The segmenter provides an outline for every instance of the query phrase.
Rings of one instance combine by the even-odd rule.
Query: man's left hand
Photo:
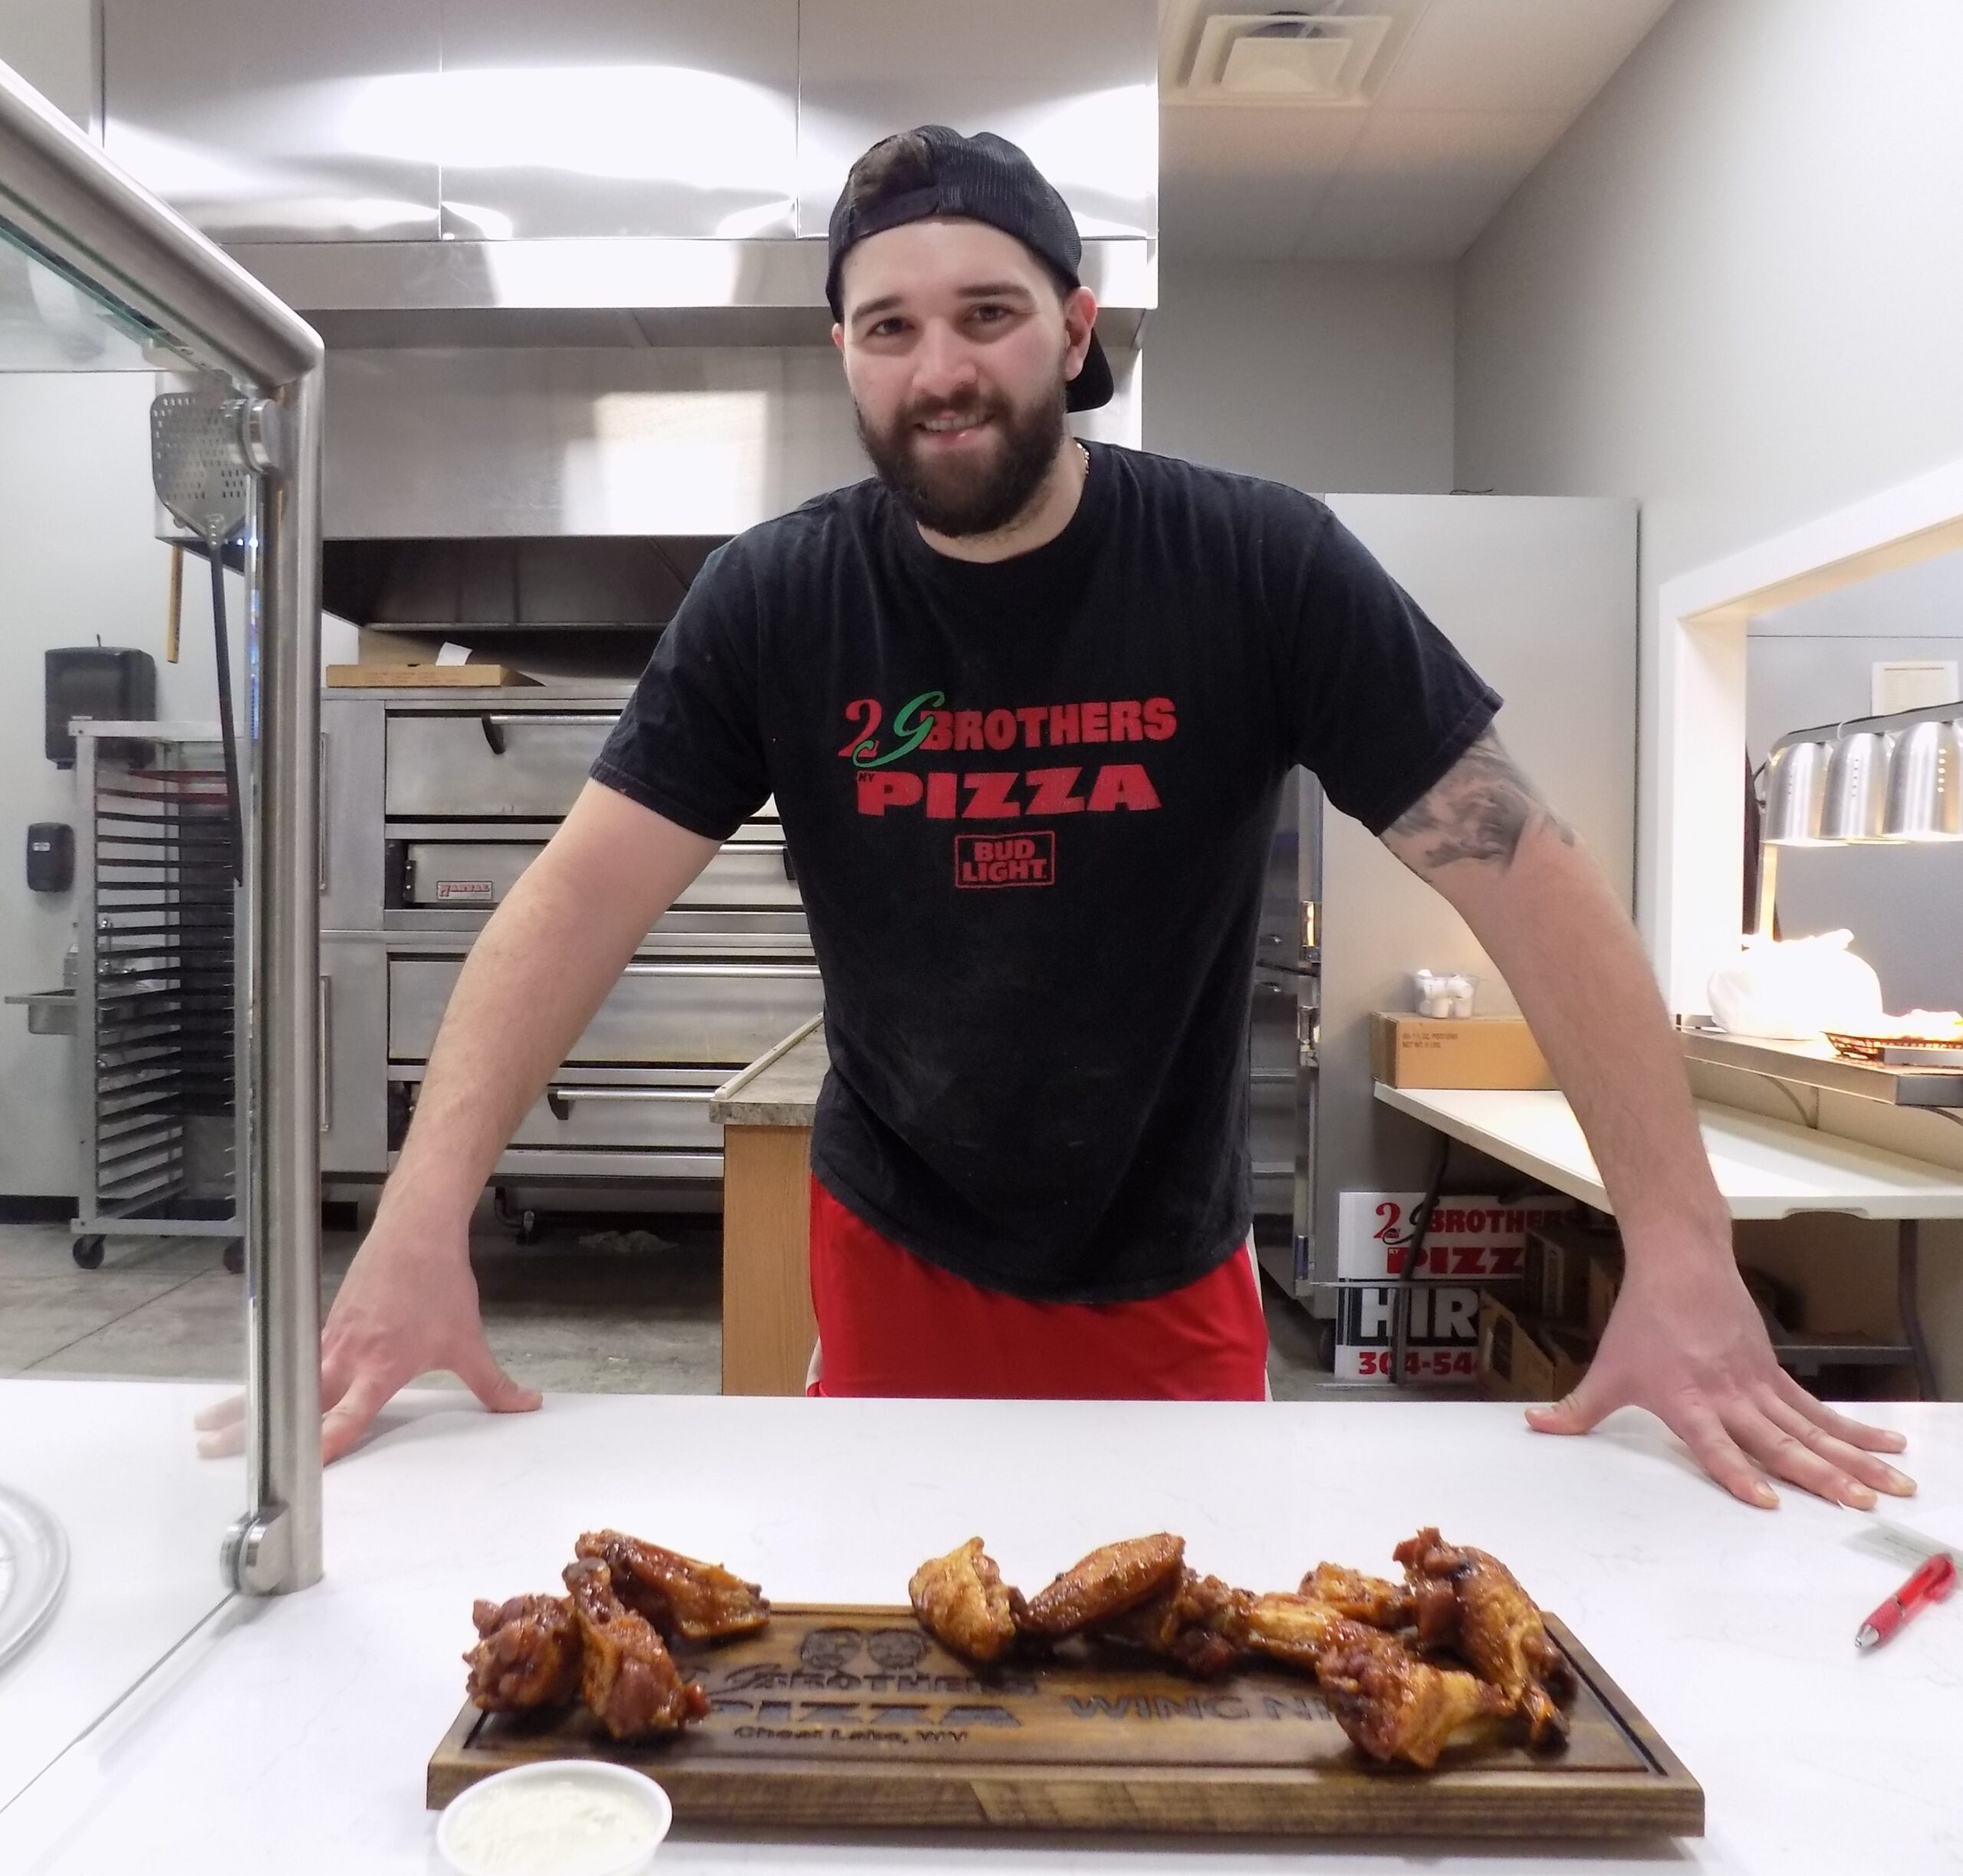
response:
[[[1529,1425],[1544,1434],[1583,1434],[1616,1408],[1634,1405],[1651,1411],[1683,1441],[1708,1473],[1736,1497],[1766,1510],[1778,1504],[1768,1474],[1837,1503],[1871,1510],[1879,1493],[1909,1496],[1915,1483],[1875,1455],[1903,1451],[1903,1435],[1850,1420],[1821,1404],[1778,1366],[1757,1311],[1728,1256],[1659,1271],[1633,1267],[1587,1374],[1572,1395],[1552,1406],[1528,1410]]]

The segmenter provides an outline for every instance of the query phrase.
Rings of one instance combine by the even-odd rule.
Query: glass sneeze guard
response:
[[[187,222],[117,168],[83,133],[4,65],[0,65],[0,371],[47,373],[191,371],[223,393],[252,491],[246,529],[247,612],[258,629],[240,734],[245,881],[239,917],[246,934],[236,1017],[242,1037],[238,1101],[248,1115],[247,1150],[235,1181],[245,1265],[247,1509],[221,1546],[225,1587],[252,1594],[306,1588],[321,1575],[318,1338],[319,1333],[317,820],[321,341],[303,320]]]
[[[14,230],[0,223],[0,372],[137,372],[157,370],[161,360],[155,336],[130,310],[101,296],[54,267]]]
[[[152,488],[143,406],[90,389],[87,374],[167,373],[199,386],[226,414],[251,488],[243,543],[248,629],[255,636],[238,735],[242,839],[225,855],[243,850],[237,979],[232,1007],[238,1106],[248,1118],[232,1171],[238,1234],[244,1240],[244,1497],[237,1464],[199,1460],[191,1410],[228,1388],[36,1378],[0,1381],[0,1481],[61,1520],[70,1562],[61,1598],[0,1670],[0,1807],[41,1779],[236,1596],[303,1589],[320,1579],[317,818],[321,342],[307,325],[196,230],[123,174],[80,130],[0,64],[0,371],[19,383],[24,421],[10,433],[29,488],[61,475],[84,485],[45,506],[84,540],[107,514],[153,511],[130,494]],[[114,826],[152,844],[122,849],[167,879],[199,841],[209,856],[210,815],[158,799],[154,777],[138,772],[124,809],[152,818]],[[156,1148],[152,1117],[113,1119],[135,1130],[110,1184],[140,1184]],[[157,1295],[176,1282],[169,1239],[148,1253]],[[186,922],[166,910],[134,935],[151,945]],[[40,687],[21,685],[13,701],[39,731]],[[145,979],[128,987],[162,1010],[172,994]],[[197,726],[166,721],[129,726],[154,738]],[[220,1309],[238,1309],[236,1279],[219,1274]],[[0,1559],[11,1592],[18,1569]]]

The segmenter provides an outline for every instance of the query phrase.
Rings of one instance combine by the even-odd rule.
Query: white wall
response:
[[[1149,449],[1275,478],[1312,491],[1442,493],[1453,488],[1453,284],[1450,266],[1316,263],[1232,264],[1162,255],[1160,306],[1149,318],[1144,337],[1144,444]]]
[[[1963,64],[1963,4],[1928,0],[1679,0],[1469,251],[1458,266],[1456,457],[1458,481],[1508,494],[1636,494],[1642,501],[1643,655],[1654,656],[1657,589],[1670,577],[1963,454],[1963,116],[1955,103]],[[1932,1231],[1924,1288],[1950,1393],[1963,1390],[1963,1258],[1958,1233]],[[1645,800],[1652,797],[1657,725],[1642,724],[1640,744]],[[1884,1257],[1866,1266],[1877,1294],[1892,1280]]]
[[[1646,633],[1653,632],[1656,588],[1672,576],[1920,472],[1963,452],[1962,120],[1955,90],[1963,64],[1963,7],[1953,0],[1869,0],[1855,16],[1840,0],[1680,0],[1474,245],[1459,265],[1456,455],[1459,481],[1511,494],[1636,494],[1642,501]],[[1644,761],[1654,761],[1655,724],[1644,725]]]

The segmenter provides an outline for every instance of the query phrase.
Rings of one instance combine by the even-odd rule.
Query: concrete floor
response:
[[[524,1248],[492,1226],[472,1238],[486,1330],[498,1359],[518,1379],[546,1391],[707,1394],[719,1390],[720,1219],[667,1217],[651,1221],[659,1243],[630,1248],[555,1229]],[[64,1224],[0,1224],[0,1374],[238,1381],[244,1367],[242,1280],[224,1270],[218,1240],[110,1237],[101,1267],[83,1271],[71,1260],[71,1234]],[[1353,1392],[1355,1384],[1333,1383],[1316,1362],[1314,1332],[1305,1314],[1268,1287],[1271,1385],[1277,1399]],[[357,1233],[327,1233],[324,1241],[324,1302],[330,1301],[360,1241]],[[431,1377],[431,1385],[459,1385],[446,1375]]]

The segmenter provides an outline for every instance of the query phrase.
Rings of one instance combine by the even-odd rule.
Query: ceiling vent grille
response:
[[[1371,79],[1395,19],[1389,15],[1343,15],[1290,11],[1260,13],[1218,12],[1198,19],[1190,59],[1175,94],[1185,102],[1214,103],[1353,105],[1369,103]]]

